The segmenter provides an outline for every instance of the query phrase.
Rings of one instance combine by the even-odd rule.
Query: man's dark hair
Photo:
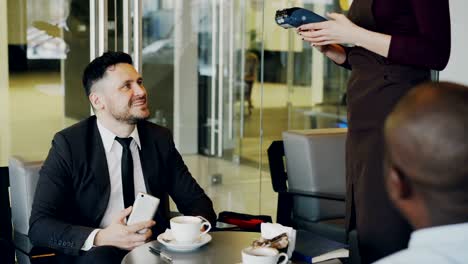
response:
[[[82,81],[87,97],[91,92],[91,88],[94,83],[99,80],[103,77],[108,67],[121,63],[133,64],[131,56],[123,52],[108,51],[101,56],[96,58],[90,63],[88,65],[85,69],[83,73]]]

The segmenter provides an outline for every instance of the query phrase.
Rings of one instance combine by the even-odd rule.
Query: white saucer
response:
[[[174,239],[170,230],[166,230],[166,232],[161,234],[157,236],[157,241],[163,245],[170,250],[175,251],[183,252],[186,251],[191,251],[203,246],[204,245],[210,242],[212,239],[211,235],[207,234],[201,235],[200,238],[195,241],[191,243],[185,243],[179,242]]]

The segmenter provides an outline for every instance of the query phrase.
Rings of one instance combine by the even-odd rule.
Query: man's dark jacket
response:
[[[34,245],[49,247],[68,255],[78,255],[82,246],[91,232],[98,227],[107,207],[110,194],[110,181],[105,152],[99,131],[97,127],[96,117],[93,116],[57,133],[52,142],[52,146],[40,172],[40,176],[36,190],[31,214],[29,236]],[[169,130],[146,121],[142,121],[137,124],[141,144],[140,157],[145,184],[148,193],[161,199],[159,207],[154,219],[157,223],[153,230],[154,235],[164,231],[168,226],[169,209],[168,194],[173,199],[181,213],[187,215],[201,215],[208,219],[211,223],[215,223],[216,217],[211,200],[207,196],[191,175],[175,147]]]

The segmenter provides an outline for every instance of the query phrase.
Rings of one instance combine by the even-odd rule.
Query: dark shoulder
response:
[[[88,152],[93,150],[93,146],[97,146],[98,144],[96,134],[100,133],[97,131],[96,119],[94,115],[79,122],[56,133],[52,141],[52,148],[58,153],[66,159],[71,159],[69,155],[71,155],[74,157],[86,157]]]
[[[140,121],[137,126],[138,126],[138,131],[140,135],[145,137],[159,141],[172,141],[172,134],[170,130],[169,129],[145,120],[146,121]]]
[[[64,129],[57,133],[67,138],[84,138],[90,131],[97,130],[96,120],[96,116],[91,116],[71,126]]]

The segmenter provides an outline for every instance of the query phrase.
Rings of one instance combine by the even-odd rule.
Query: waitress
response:
[[[298,33],[305,41],[309,42],[336,63],[351,70],[351,75],[347,89],[348,118],[349,126],[346,148],[347,192],[347,230],[357,229],[361,258],[364,263],[369,263],[407,247],[411,227],[392,206],[384,189],[383,166],[384,153],[382,132],[383,122],[398,100],[417,84],[430,79],[430,70],[441,70],[445,68],[450,54],[450,20],[448,0],[354,0],[351,6],[347,17],[341,14],[333,13],[328,15],[329,21],[307,24],[298,28]],[[353,47],[345,47],[338,44],[351,44]]]

